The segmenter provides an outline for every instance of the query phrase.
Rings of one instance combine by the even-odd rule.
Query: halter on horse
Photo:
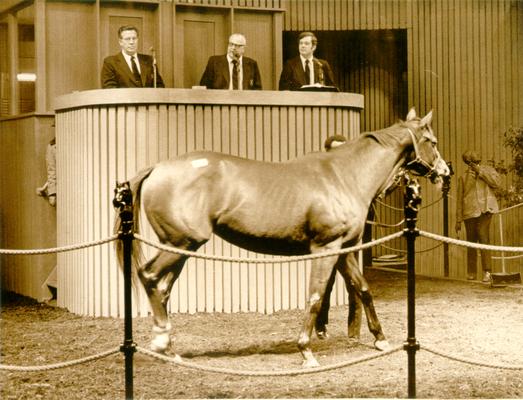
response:
[[[161,242],[183,249],[195,251],[208,240],[213,233],[240,247],[262,253],[284,255],[299,255],[340,249],[354,245],[361,239],[368,209],[373,198],[386,189],[392,178],[402,167],[432,179],[449,173],[448,167],[440,156],[436,146],[436,139],[431,129],[432,111],[420,120],[412,109],[407,116],[407,120],[380,131],[363,134],[356,139],[325,153],[312,153],[291,161],[278,163],[255,161],[213,152],[192,152],[141,171],[130,183],[134,202],[134,218],[137,232],[141,202],[148,220]],[[367,282],[359,270],[355,255],[351,253],[339,257],[333,256],[312,260],[308,302],[298,344],[304,359],[304,366],[318,366],[310,347],[310,338],[331,271],[335,267],[344,278],[348,289],[355,292],[362,301],[367,317],[369,328],[376,338],[375,347],[384,350],[388,345],[376,314]],[[154,318],[152,349],[160,353],[170,348],[170,325],[166,308],[172,287],[182,270],[187,256],[161,251],[144,264],[134,264],[149,299]],[[135,239],[134,246],[140,246]]]

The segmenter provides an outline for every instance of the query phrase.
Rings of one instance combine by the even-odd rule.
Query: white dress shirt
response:
[[[310,80],[309,79],[310,84],[314,84],[315,83],[314,78],[314,68],[313,57],[310,57],[309,60]],[[306,62],[307,59],[300,55],[300,57],[302,64],[303,69],[305,72]]]
[[[127,64],[132,72],[133,71],[132,67],[131,58],[132,56],[127,54],[126,53],[122,51],[122,53],[125,59]],[[140,73],[141,74],[140,64],[137,53],[136,52],[133,56],[134,56],[136,65],[137,65],[138,70]]]

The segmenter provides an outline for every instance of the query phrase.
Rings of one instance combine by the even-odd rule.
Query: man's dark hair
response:
[[[137,28],[135,26],[131,25],[123,25],[125,26],[121,26],[118,30],[118,37],[121,38],[121,36],[122,32],[127,31],[135,31],[137,35],[138,36],[139,36],[139,32]]]
[[[313,45],[317,45],[317,38],[314,33],[310,32],[302,32],[299,36],[298,41],[299,41],[305,37],[311,37],[311,40]]]

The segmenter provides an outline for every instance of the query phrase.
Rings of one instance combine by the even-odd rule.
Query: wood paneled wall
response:
[[[213,150],[258,160],[284,161],[312,151],[320,151],[328,135],[337,132],[351,138],[359,135],[359,114],[363,100],[361,96],[347,93],[243,92],[170,89],[113,89],[90,91],[64,96],[57,111],[57,126],[58,170],[63,172],[58,176],[58,245],[82,243],[109,237],[112,233],[114,214],[111,204],[115,182],[130,179],[138,170],[162,160],[194,150]],[[174,287],[169,305],[171,312],[223,312],[252,311],[270,313],[280,309],[303,308],[306,303],[310,263],[244,264],[208,261],[191,258]],[[58,304],[76,313],[97,316],[123,316],[122,277],[115,263],[113,245],[105,245],[58,255]],[[224,255],[236,257],[260,257],[233,246],[215,237],[202,250],[208,254]],[[332,294],[332,304],[342,304],[348,300],[341,279]],[[146,298],[142,293],[134,309],[140,315],[147,315],[149,309]],[[156,242],[156,235],[145,228],[144,235]],[[157,251],[146,247],[148,257]]]
[[[281,5],[285,10],[284,31],[326,31],[400,29],[407,29],[408,62],[408,106],[415,106],[420,115],[434,109],[433,126],[437,134],[442,155],[453,164],[456,175],[462,174],[465,168],[460,156],[467,148],[476,148],[485,160],[510,160],[511,156],[502,143],[503,132],[510,126],[523,126],[523,70],[521,66],[523,55],[523,2],[515,0],[428,0],[419,1],[401,0],[396,1],[380,0],[365,1],[353,0],[342,1],[334,0],[315,1],[301,0],[284,0]],[[359,75],[360,84],[365,90],[366,99],[362,131],[373,130],[381,114],[374,105],[380,104],[380,94],[374,90],[384,78],[377,73]],[[435,205],[424,210],[419,220],[423,229],[442,234],[443,220],[440,193],[423,182],[423,205]],[[442,250],[441,246],[433,251],[419,253],[417,270],[421,273],[438,276],[443,274]],[[451,276],[465,278],[465,249],[451,246]],[[454,235],[455,194],[456,184],[452,181],[450,197],[450,233]],[[512,243],[522,245],[516,225],[509,220],[506,229]],[[420,238],[418,248],[431,249],[436,243]],[[491,237],[500,237],[493,225]],[[398,220],[391,211],[389,223]],[[354,79],[347,70],[347,80]]]
[[[10,249],[36,249],[56,247],[56,210],[48,204],[47,199],[36,196],[36,188],[42,186],[47,180],[45,155],[48,143],[54,136],[53,115],[31,115],[9,119],[0,121],[0,182],[0,238],[1,248]],[[56,254],[49,255],[0,255],[1,287],[31,297],[41,300],[52,297],[50,291],[42,285],[56,264]]]

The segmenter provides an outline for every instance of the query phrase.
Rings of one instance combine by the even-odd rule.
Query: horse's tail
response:
[[[151,173],[155,167],[150,167],[140,171],[136,176],[129,181],[129,184],[132,195],[133,213],[133,233],[140,233],[140,223],[141,195],[142,184]],[[138,280],[137,270],[137,266],[143,264],[144,258],[142,247],[137,239],[132,240],[132,280],[134,288],[136,289]],[[119,267],[123,270],[123,244],[122,240],[116,240],[116,253]],[[119,232],[121,224],[121,219],[119,213],[116,214],[115,221],[113,230],[114,234]],[[139,291],[135,291],[135,295],[139,295]]]

